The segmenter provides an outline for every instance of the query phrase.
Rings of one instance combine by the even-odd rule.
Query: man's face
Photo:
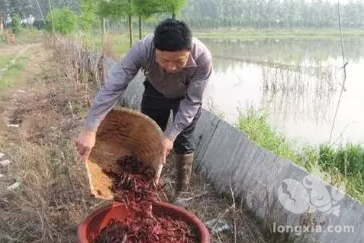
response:
[[[171,73],[175,73],[179,71],[186,66],[190,53],[188,50],[172,52],[165,51],[161,51],[157,49],[156,48],[155,54],[156,52],[156,60],[158,64],[168,72]]]

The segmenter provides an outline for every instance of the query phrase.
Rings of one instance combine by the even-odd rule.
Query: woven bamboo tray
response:
[[[139,160],[144,162],[155,169],[156,173],[156,181],[158,181],[163,165],[163,158],[162,153],[163,145],[163,134],[160,128],[152,119],[138,111],[127,108],[114,108],[105,117],[98,128],[96,136],[96,143],[86,163],[91,192],[96,198],[112,200],[114,195],[110,189],[111,185],[111,179],[103,172],[103,168],[108,171],[112,167],[117,166],[116,162],[119,157],[127,155],[134,156]]]

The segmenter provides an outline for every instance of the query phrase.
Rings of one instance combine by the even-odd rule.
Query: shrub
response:
[[[14,14],[12,17],[11,28],[13,33],[16,34],[20,32],[21,28],[21,20],[19,14]]]
[[[69,34],[70,33],[76,28],[77,24],[77,17],[73,11],[67,8],[63,8],[61,9],[56,9],[51,12],[48,13],[46,17],[46,30],[49,32],[53,32],[53,30],[63,35]]]

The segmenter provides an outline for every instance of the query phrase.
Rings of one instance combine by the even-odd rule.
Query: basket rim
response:
[[[125,113],[122,115],[130,115],[134,117],[143,119],[143,120],[151,125],[151,129],[156,131],[152,131],[157,133],[158,134],[161,144],[163,140],[163,133],[160,127],[159,126],[153,119],[139,111],[139,110],[121,106],[119,105],[114,106],[103,119],[100,124],[101,125],[103,124],[102,123],[108,115],[112,112],[120,112]],[[90,158],[89,156],[85,162],[86,171],[89,187],[91,191],[91,192],[95,197],[103,200],[107,200],[109,201],[114,199],[114,197],[113,193],[108,194],[101,196],[96,194],[96,190],[95,186],[93,182],[94,181],[93,174],[90,170]],[[158,171],[156,176],[159,178],[161,171],[162,168],[158,167]],[[95,148],[96,146],[92,148],[91,153]],[[99,128],[97,132],[100,131]]]
[[[159,125],[158,125],[156,121],[155,121],[151,118],[143,113],[138,109],[135,109],[118,105],[111,110],[112,111],[120,111],[128,113],[135,116],[140,117],[146,120],[153,125],[156,130],[162,135],[163,135],[163,132]]]
[[[200,243],[210,243],[210,237],[209,232],[204,223],[196,215],[181,207],[174,205],[170,203],[159,201],[155,201],[151,205],[163,208],[168,208],[179,213],[185,214],[190,220],[192,222],[196,225],[200,236]],[[110,210],[115,207],[124,206],[126,205],[120,202],[113,201],[113,202],[107,204],[99,207],[85,217],[77,227],[77,238],[79,243],[88,243],[86,236],[88,223],[96,216],[101,212],[106,210]]]

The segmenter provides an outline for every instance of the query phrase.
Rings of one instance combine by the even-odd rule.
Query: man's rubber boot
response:
[[[189,190],[189,186],[192,169],[193,159],[193,153],[190,154],[186,154],[180,155],[181,154],[176,154],[176,179],[175,190],[173,198],[174,203],[180,206],[186,206],[180,204],[185,204],[186,203],[182,203],[184,198],[180,198],[181,193]]]

